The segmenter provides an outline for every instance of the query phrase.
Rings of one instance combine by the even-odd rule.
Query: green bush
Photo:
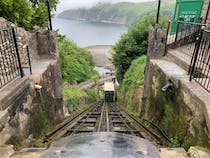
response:
[[[179,140],[178,136],[173,137],[175,138],[170,138],[170,146],[175,148],[176,147],[180,147],[181,145],[179,141]]]
[[[119,83],[122,83],[123,78],[125,73],[130,66],[133,60],[141,56],[142,55],[146,54],[148,45],[148,33],[150,28],[155,25],[155,21],[156,17],[154,14],[149,14],[151,15],[146,16],[143,18],[138,22],[136,24],[129,28],[128,33],[122,35],[120,40],[118,41],[114,47],[113,59],[113,63],[116,69],[116,76]],[[166,27],[168,22],[167,18],[161,18],[160,21],[160,26],[162,27]]]
[[[35,0],[0,0],[0,16],[3,17],[9,21],[14,23],[21,27],[23,27],[27,30],[33,30],[34,27],[37,27],[46,28],[48,24],[48,13],[46,3],[46,1],[40,0],[39,1]],[[50,1],[51,10],[54,11],[58,3],[58,0],[50,0],[49,3]]]
[[[95,89],[84,89],[84,91],[88,96],[88,101],[90,101],[91,102],[96,101],[96,94],[94,90]]]
[[[65,105],[71,107],[75,110],[79,105],[83,104],[87,104],[95,101],[96,99],[96,95],[94,90],[92,89],[83,89],[85,90],[75,88],[70,85],[67,83],[63,83],[63,87],[64,103]]]
[[[141,87],[142,87],[144,79],[144,69],[146,62],[146,56],[144,55],[133,61],[130,67],[126,73],[122,83],[120,86],[119,100],[119,104],[124,106],[129,113],[133,114],[137,114],[140,112],[141,102],[141,96],[138,95],[141,95],[135,92]]]
[[[92,55],[86,50],[77,46],[74,42],[69,40],[64,36],[62,36],[60,35],[58,39],[59,39],[59,53],[60,57],[61,71],[63,80],[71,84],[78,83],[85,81],[89,79],[94,75],[98,73],[94,70],[94,64],[92,59]]]
[[[79,105],[88,103],[93,102],[96,100],[96,95],[94,90],[90,89],[81,90],[73,87],[74,83],[79,83],[87,80],[92,78],[92,77],[97,75],[97,73],[94,69],[94,64],[92,59],[92,55],[87,51],[84,49],[79,47],[73,42],[67,39],[65,36],[60,35],[58,36],[59,46],[59,51],[61,68],[61,72],[63,80],[63,86],[64,104],[71,107],[74,111]]]

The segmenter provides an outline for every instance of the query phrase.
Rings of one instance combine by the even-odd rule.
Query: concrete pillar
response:
[[[149,33],[149,37],[147,53],[147,57],[154,59],[156,58],[160,58],[164,56],[165,52],[166,36],[166,30],[157,29],[157,33],[156,34],[155,29],[151,29]]]
[[[40,58],[46,58],[57,59],[59,55],[58,56],[57,39],[57,32],[55,31],[40,30],[36,32],[37,44],[38,56],[39,54]]]

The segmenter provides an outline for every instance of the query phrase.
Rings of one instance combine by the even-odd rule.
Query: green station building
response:
[[[172,23],[171,33],[175,33],[176,32],[177,24],[178,21],[195,22],[201,23],[201,13],[203,5],[204,0],[176,0],[176,4],[175,8],[174,15]]]

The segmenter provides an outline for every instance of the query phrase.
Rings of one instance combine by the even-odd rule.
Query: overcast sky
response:
[[[86,7],[90,7],[98,3],[99,2],[110,2],[114,3],[121,2],[136,2],[136,3],[140,2],[151,1],[156,1],[154,0],[60,0],[60,2],[57,8],[57,13],[59,13],[63,11],[68,9],[72,9]]]

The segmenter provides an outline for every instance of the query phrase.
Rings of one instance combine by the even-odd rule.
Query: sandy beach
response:
[[[113,69],[114,67],[111,61],[110,60],[111,56],[110,52],[109,52],[112,47],[111,45],[98,45],[94,46],[89,46],[84,48],[91,52],[92,56],[93,56],[93,60],[98,68],[99,67],[109,68]]]

